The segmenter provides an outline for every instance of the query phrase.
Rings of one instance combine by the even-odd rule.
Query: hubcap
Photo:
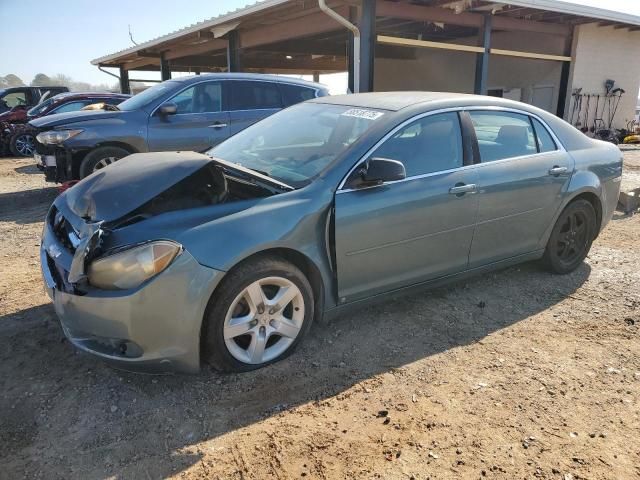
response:
[[[109,165],[117,161],[119,159],[115,157],[105,157],[96,163],[95,168],[94,166],[94,171],[104,168]]]
[[[560,260],[566,263],[572,263],[583,254],[588,239],[587,218],[582,212],[575,212],[568,216],[562,226],[558,235],[556,253]]]
[[[281,277],[268,277],[256,281],[247,286],[233,301],[227,313],[224,324],[223,333],[226,347],[234,358],[247,364],[259,364],[271,361],[286,351],[296,339],[302,327],[305,311],[304,301],[301,291],[293,282]]]
[[[25,156],[29,156],[33,155],[34,149],[34,137],[31,135],[22,135],[17,137],[15,143],[16,149],[20,155]]]

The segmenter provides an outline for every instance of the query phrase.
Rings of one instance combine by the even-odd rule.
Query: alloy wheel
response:
[[[566,264],[570,264],[582,255],[588,243],[588,236],[589,232],[587,219],[584,213],[580,211],[569,213],[562,226],[557,237],[556,254],[561,261]]]
[[[15,143],[15,148],[18,153],[23,156],[27,157],[33,155],[34,151],[34,136],[27,134],[21,135],[16,138]]]
[[[118,158],[114,157],[105,157],[97,162],[93,170],[94,172],[100,169],[104,168],[118,160]]]
[[[223,328],[224,341],[229,352],[236,360],[249,364],[259,364],[271,361],[286,351],[299,335],[305,316],[305,307],[302,292],[294,283],[284,277],[269,277],[255,281],[242,290],[235,298],[227,312]]]

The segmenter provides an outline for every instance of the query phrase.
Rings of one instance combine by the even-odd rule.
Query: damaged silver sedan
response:
[[[310,328],[312,322],[413,287],[426,287],[525,261],[541,259],[553,273],[570,273],[583,262],[595,237],[611,218],[616,204],[622,170],[621,153],[615,146],[588,138],[563,121],[537,108],[506,100],[466,95],[404,92],[325,97],[291,107],[256,124],[209,151],[207,155],[185,152],[133,154],[87,177],[57,198],[46,217],[41,250],[42,272],[66,336],[77,347],[128,370],[195,372],[204,361],[223,371],[245,371],[263,366],[289,355]]]

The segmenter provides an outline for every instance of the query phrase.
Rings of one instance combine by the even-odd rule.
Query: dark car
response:
[[[224,73],[193,76],[166,81],[144,91],[119,105],[119,111],[79,112],[55,115],[29,122],[40,131],[36,138],[36,150],[48,181],[61,182],[84,178],[94,172],[132,153],[181,150],[203,152],[252,124],[286,107],[309,99],[328,95],[327,89],[322,85],[292,78],[255,74]]]
[[[0,144],[3,151],[9,152],[16,156],[32,156],[34,152],[35,130],[28,122],[37,118],[58,113],[78,111],[90,105],[100,106],[103,110],[105,105],[116,105],[132,96],[119,93],[95,92],[82,93],[75,92],[59,94],[49,98],[28,110],[21,110],[19,115],[14,115],[15,121],[4,121],[0,114]],[[18,112],[5,112],[9,114]]]
[[[0,115],[0,141],[3,145],[3,150],[8,151],[17,156],[32,156],[34,152],[34,128],[26,123],[37,118],[52,114],[78,111],[90,105],[99,104],[104,110],[104,105],[116,105],[132,96],[118,93],[96,92],[88,92],[84,93],[76,92],[66,92],[48,98],[30,109],[16,109]]]
[[[45,98],[64,92],[68,92],[69,88],[62,86],[48,86],[34,87],[23,86],[21,87],[13,87],[4,89],[0,89],[0,114],[8,111],[26,109],[39,103]]]

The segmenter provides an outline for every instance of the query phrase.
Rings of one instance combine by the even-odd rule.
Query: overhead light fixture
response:
[[[291,60],[293,57],[290,55],[286,55],[285,57],[287,60]]]

